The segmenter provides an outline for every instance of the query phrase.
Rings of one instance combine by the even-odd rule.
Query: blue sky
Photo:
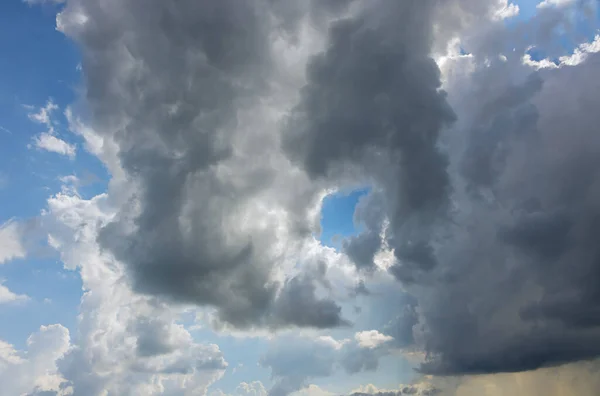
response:
[[[65,5],[50,1],[30,4],[17,0],[5,0],[0,5],[0,44],[3,54],[0,58],[0,225],[18,224],[27,257],[10,259],[0,263],[0,284],[15,294],[29,297],[0,304],[0,339],[10,344],[17,350],[26,350],[28,337],[42,326],[58,323],[68,329],[72,345],[79,342],[78,316],[85,283],[79,270],[65,269],[64,257],[47,243],[49,217],[41,214],[48,209],[48,198],[62,192],[85,202],[108,191],[110,177],[106,164],[87,149],[85,137],[75,131],[64,113],[70,106],[85,107],[83,73],[80,54],[72,40],[56,29],[56,15]],[[234,394],[239,383],[261,381],[268,389],[275,381],[272,368],[258,364],[270,345],[271,339],[264,335],[253,336],[214,332],[205,322],[203,327],[188,330],[196,343],[216,343],[229,365],[225,374],[212,385],[211,390],[219,389],[226,394]],[[352,221],[356,203],[370,192],[367,188],[340,191],[323,199],[320,215],[321,232],[319,249],[328,247],[330,255],[341,254],[343,238],[361,233],[362,227]],[[415,377],[411,364],[407,359],[391,354],[382,357],[375,372],[364,371],[350,375],[340,370],[328,376],[311,379],[310,383],[333,392],[344,393],[370,382],[385,390]],[[520,0],[520,14],[509,22],[526,21],[535,15],[537,0]],[[356,319],[357,329],[332,330],[336,340],[353,339],[355,332],[371,330],[366,322]],[[578,20],[577,29],[583,41],[591,41],[597,33],[595,26]],[[581,43],[558,37],[567,54]],[[529,52],[535,61],[547,57],[543,49],[537,48]],[[341,307],[349,312],[359,303],[344,300]],[[190,326],[194,322],[194,314],[181,321]],[[74,232],[72,241],[86,238]]]

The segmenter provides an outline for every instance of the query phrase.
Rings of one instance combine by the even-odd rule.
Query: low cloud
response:
[[[283,336],[271,342],[268,350],[261,360],[260,364],[271,369],[271,376],[275,382],[268,395],[279,396],[284,396],[307,387],[310,379],[326,377],[341,369],[350,374],[366,371],[373,371],[377,369],[379,364],[379,359],[390,353],[389,342],[392,338],[374,331],[366,331],[355,334],[354,340],[343,340],[339,341],[327,336],[315,337],[301,337]]]

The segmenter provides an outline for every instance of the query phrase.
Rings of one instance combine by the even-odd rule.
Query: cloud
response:
[[[446,375],[524,371],[597,357],[600,351],[597,317],[597,285],[590,281],[599,271],[596,248],[589,238],[595,234],[597,163],[593,154],[598,146],[595,130],[599,120],[589,106],[597,101],[595,81],[599,57],[591,53],[578,66],[549,69],[534,73],[521,63],[522,52],[494,58],[491,43],[512,39],[511,32],[491,27],[478,36],[479,45],[473,45],[466,72],[448,76],[445,82],[449,101],[457,117],[457,123],[442,143],[448,156],[452,208],[447,221],[434,224],[418,224],[414,232],[427,234],[431,243],[391,243],[397,261],[389,270],[415,298],[409,306],[400,306],[399,321],[382,331],[416,345],[427,353],[427,360],[420,368],[425,373]],[[542,31],[563,23],[554,10],[544,10],[526,29]],[[381,188],[394,190],[392,183]],[[525,51],[526,45],[518,43],[518,47]]]
[[[332,392],[330,392],[314,384],[312,384],[298,391],[292,393],[293,396],[332,396],[336,394]]]
[[[129,180],[127,186],[109,193],[124,198],[116,215],[99,233],[100,245],[126,266],[126,275],[135,291],[181,303],[216,307],[220,324],[240,328],[305,326],[319,328],[346,325],[338,303],[319,294],[310,275],[291,274],[286,270],[303,261],[301,249],[312,240],[312,232],[318,225],[318,208],[325,187],[311,182],[304,173],[294,169],[281,151],[278,133],[279,121],[297,92],[296,82],[302,75],[289,75],[279,70],[295,55],[292,50],[280,51],[274,46],[288,45],[288,35],[278,28],[282,10],[268,1],[178,2],[175,7],[156,0],[142,6],[147,18],[140,18],[140,4],[134,1],[119,2],[112,7],[98,7],[94,0],[70,1],[58,17],[58,28],[80,45],[90,113],[90,127],[99,132],[100,141],[111,143],[118,162],[110,166]],[[73,128],[84,133],[71,112],[66,113]],[[127,29],[127,38],[113,33]]]
[[[55,104],[52,99],[48,99],[47,103],[36,112],[28,114],[29,119],[36,123],[45,125],[47,127],[47,131],[38,135],[33,138],[33,146],[39,149],[70,157],[71,159],[75,157],[76,153],[76,146],[69,143],[58,137],[55,128],[55,122],[52,118],[52,113],[59,109],[58,105]]]
[[[70,129],[84,139],[86,149],[101,158],[113,175],[106,193],[86,200],[67,187],[49,199],[42,219],[66,268],[80,271],[85,293],[82,298],[78,341],[58,362],[59,374],[76,395],[117,394],[203,393],[224,374],[227,363],[218,345],[197,342],[179,321],[185,307],[206,308],[216,330],[269,331],[295,327],[314,327],[320,336],[274,334],[260,364],[272,371],[271,395],[285,395],[306,389],[312,379],[377,370],[380,359],[397,346],[426,356],[421,372],[443,375],[521,371],[598,357],[600,351],[597,243],[597,129],[598,55],[585,46],[586,57],[575,66],[533,71],[522,59],[530,45],[546,45],[568,18],[554,7],[540,9],[539,15],[509,31],[498,17],[517,12],[505,1],[304,2],[300,5],[276,1],[165,2],[125,0],[108,4],[90,0],[70,0],[57,19],[58,28],[77,43],[81,51],[89,120],[67,108],[65,113]],[[315,241],[322,197],[334,188],[369,185],[371,193],[360,202],[355,218],[365,231],[345,242],[343,254],[333,253]],[[382,324],[342,340],[324,335],[323,329],[350,332],[341,297],[362,279],[369,318]],[[377,299],[370,282],[398,280],[394,292]],[[50,104],[30,117],[54,134]],[[391,392],[396,395],[436,392],[414,384]],[[453,44],[441,71],[433,56]],[[242,388],[248,393],[264,395],[264,386],[254,383]]]
[[[248,383],[246,382],[242,382],[237,386],[233,395],[225,394],[222,390],[218,389],[210,392],[210,396],[234,396],[232,395],[241,396],[267,396],[267,391],[261,381],[253,381]]]
[[[15,293],[11,291],[5,286],[3,285],[4,281],[4,280],[0,279],[0,304],[2,304],[14,302],[25,301],[29,299],[29,297],[25,295],[20,295]]]
[[[371,384],[364,386],[362,386],[352,392],[349,396],[364,396],[368,395],[381,396],[399,396],[404,395],[427,396],[441,395],[445,393],[435,386],[427,382],[419,382],[421,383],[405,384],[398,385],[398,389],[389,390],[383,389],[379,389],[375,386]]]
[[[258,381],[254,381],[250,383],[244,382],[240,383],[236,389],[236,394],[243,396],[267,396],[267,392],[262,382]]]
[[[33,121],[37,123],[42,124],[48,127],[49,132],[54,132],[53,127],[53,122],[51,117],[53,112],[59,109],[58,105],[54,103],[53,99],[49,98],[45,105],[39,108],[38,112],[28,114],[28,118]],[[32,107],[27,105],[27,108],[34,108]]]
[[[76,154],[76,146],[65,141],[51,134],[47,133],[43,133],[33,138],[34,146],[39,149],[47,151],[52,152],[72,158],[74,158]]]
[[[24,258],[26,255],[26,251],[21,241],[22,228],[16,221],[8,221],[0,226],[0,264],[3,264],[14,259]]]
[[[569,5],[575,3],[575,0],[544,0],[539,3],[535,6],[538,8],[557,7],[561,7]]]
[[[41,219],[51,232],[52,246],[57,249],[66,268],[79,270],[85,292],[82,298],[80,309],[78,342],[57,363],[66,385],[73,390],[73,395],[98,395],[104,392],[119,394],[181,394],[183,388],[193,394],[205,392],[208,386],[223,375],[227,365],[218,345],[197,343],[186,328],[177,323],[181,312],[159,301],[134,294],[123,279],[124,270],[121,264],[100,249],[97,240],[99,229],[111,220],[114,210],[105,194],[87,200],[64,192],[51,197]]]
[[[349,374],[353,374],[364,371],[375,371],[378,367],[379,359],[389,353],[390,349],[385,345],[392,338],[374,331],[366,331],[355,334],[355,340],[336,340],[328,336],[311,337],[305,336],[283,336],[271,342],[268,350],[262,358],[260,364],[271,369],[271,376],[276,381],[269,391],[269,395],[287,395],[301,390],[308,386],[308,380],[323,377],[328,377],[341,368]]]
[[[58,396],[63,395],[61,387],[64,382],[57,369],[56,362],[68,351],[70,344],[70,338],[68,330],[60,325],[51,325],[47,326],[41,326],[38,332],[31,334],[27,341],[27,352],[14,350],[12,345],[0,341],[0,381],[2,385],[2,392],[13,395],[18,395],[33,392],[32,394],[44,394],[43,392]]]
[[[513,3],[509,3],[508,0],[505,0],[503,5],[502,3],[501,7],[496,12],[495,16],[499,19],[505,19],[513,17],[518,15],[520,11],[520,7],[516,4]]]
[[[361,348],[367,348],[372,349],[377,347],[386,342],[393,340],[393,337],[382,334],[375,330],[365,331],[356,333],[355,338]]]

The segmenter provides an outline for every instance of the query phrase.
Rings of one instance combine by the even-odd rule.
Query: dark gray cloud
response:
[[[273,309],[274,322],[280,321],[284,324],[292,324],[301,327],[309,327],[326,328],[344,326],[349,326],[351,323],[341,317],[341,307],[333,300],[329,298],[321,298],[317,297],[317,283],[324,280],[325,273],[323,271],[317,278],[308,273],[296,276],[286,281],[282,289]]]
[[[317,298],[309,276],[287,279],[275,278],[275,272],[285,259],[281,243],[290,247],[310,235],[313,227],[308,215],[322,188],[301,176],[289,177],[287,161],[280,152],[274,111],[284,103],[282,90],[289,82],[280,75],[281,54],[273,52],[276,39],[286,40],[279,26],[290,12],[290,18],[300,18],[309,10],[299,6],[296,17],[293,4],[266,0],[247,2],[230,1],[204,2],[189,0],[173,3],[156,0],[142,3],[135,0],[101,3],[89,0],[72,0],[58,19],[59,28],[76,41],[81,47],[91,124],[102,135],[116,144],[121,165],[131,188],[130,195],[113,221],[100,232],[99,241],[102,247],[126,264],[128,277],[137,292],[161,296],[176,302],[215,306],[220,320],[237,327],[302,325],[320,328],[344,324],[339,307],[331,300]],[[266,225],[262,224],[272,209],[288,212]],[[282,225],[291,230],[290,240],[282,242],[276,228]],[[312,6],[329,10],[333,3]],[[148,350],[141,339],[140,352]]]
[[[373,268],[373,258],[381,245],[380,236],[384,217],[389,222],[384,241],[394,250],[396,262],[389,270],[415,296],[416,304],[397,316],[403,325],[391,324],[404,344],[421,343],[429,358],[421,368],[425,373],[456,374],[528,370],[598,356],[600,331],[596,318],[599,296],[600,257],[593,241],[598,226],[597,197],[598,160],[597,113],[590,108],[597,103],[597,55],[577,67],[534,73],[520,63],[523,52],[502,54],[513,36],[500,21],[478,38],[472,38],[474,71],[465,81],[470,91],[458,90],[451,111],[441,87],[439,70],[431,59],[433,23],[445,17],[437,12],[435,2],[396,2],[372,2],[353,16],[332,23],[325,52],[314,56],[307,69],[307,85],[303,88],[300,102],[289,117],[283,144],[289,156],[315,180],[340,180],[357,174],[382,193],[382,200],[368,209],[375,221],[367,225],[364,233],[345,242],[344,250],[359,268]],[[551,8],[524,25],[519,25],[517,31],[537,33],[536,44],[548,43],[567,20],[564,13]],[[445,7],[463,11],[467,2],[448,2]],[[438,138],[445,127],[456,135],[443,142]],[[489,12],[493,1],[473,14]],[[442,21],[445,29],[455,22]],[[520,40],[515,48],[526,49]]]
[[[361,197],[355,208],[354,219],[354,223],[358,226],[364,228],[364,231],[357,235],[348,238],[344,241],[343,246],[344,251],[356,266],[360,270],[364,270],[368,272],[375,270],[374,258],[377,252],[381,249],[382,243],[381,234],[383,230],[383,223],[385,219],[385,213],[383,205],[383,197],[381,193],[371,192],[368,195]]]
[[[347,169],[355,169],[373,179],[374,184],[385,184],[384,196],[369,203],[370,209],[365,211],[365,232],[346,241],[344,249],[359,268],[374,269],[373,257],[381,245],[380,237],[382,216],[373,213],[387,213],[390,223],[389,239],[398,241],[414,227],[412,223],[429,223],[429,212],[444,210],[449,188],[445,156],[438,150],[437,139],[442,127],[452,122],[454,117],[440,88],[439,70],[430,55],[432,1],[418,2],[379,2],[361,3],[364,7],[358,15],[332,23],[326,51],[314,57],[307,69],[308,84],[303,88],[300,104],[293,110],[284,138],[284,146],[291,157],[300,163],[313,178],[334,177]],[[415,243],[428,245],[428,234],[414,236]],[[398,244],[396,252],[401,255],[403,250]]]
[[[436,254],[438,264],[433,271],[408,287],[418,301],[418,321],[412,329],[427,351],[429,359],[420,369],[427,373],[452,375],[456,374],[524,371],[597,357],[600,352],[600,324],[597,319],[600,291],[596,280],[600,273],[600,256],[593,239],[597,232],[598,192],[596,186],[600,168],[596,154],[600,149],[600,141],[595,132],[600,119],[590,106],[598,102],[597,69],[600,59],[596,54],[577,66],[543,71],[529,76],[526,68],[504,60],[488,66],[476,53],[473,62],[479,65],[471,82],[479,105],[473,107],[473,98],[466,98],[467,108],[456,107],[459,118],[467,110],[466,150],[452,152],[452,161],[461,171],[455,177],[454,203],[453,223],[447,226],[444,239],[439,239]],[[510,83],[498,86],[483,86],[496,75],[511,68]]]

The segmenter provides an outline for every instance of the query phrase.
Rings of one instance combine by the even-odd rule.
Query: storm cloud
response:
[[[129,189],[114,220],[103,228],[99,236],[100,245],[126,265],[128,278],[137,292],[162,296],[175,302],[214,306],[218,310],[218,320],[237,327],[296,325],[321,328],[344,324],[339,307],[334,301],[317,297],[310,275],[280,276],[287,256],[310,235],[314,226],[310,214],[318,203],[322,188],[291,168],[280,150],[277,132],[278,114],[287,101],[286,86],[293,86],[293,77],[280,77],[281,65],[285,61],[273,47],[288,37],[280,28],[287,4],[270,1],[186,1],[174,3],[159,1],[141,2],[136,0],[104,2],[73,0],[58,17],[58,27],[78,43],[82,51],[87,100],[93,128],[115,143]],[[300,7],[298,18],[310,10]],[[306,314],[293,315],[294,308]]]
[[[344,242],[343,251],[364,279],[381,269],[373,262],[383,247],[393,252],[393,264],[385,270],[412,295],[409,305],[398,306],[385,331],[394,337],[397,348],[421,348],[428,355],[421,372],[442,375],[522,371],[600,356],[600,254],[594,237],[600,229],[598,174],[600,167],[598,127],[599,57],[591,54],[582,64],[535,71],[523,64],[522,53],[505,51],[512,35],[495,15],[502,1],[442,0],[289,2],[275,1],[113,1],[70,0],[58,20],[58,27],[81,46],[91,124],[97,132],[115,144],[127,189],[118,195],[118,212],[100,232],[99,245],[123,264],[134,291],[179,303],[214,307],[219,322],[238,328],[350,327],[327,279],[327,263],[302,257],[302,248],[318,230],[319,203],[328,190],[359,185],[371,191],[359,204],[355,219],[365,230]],[[337,364],[350,373],[376,369],[380,355],[369,349],[351,349],[343,359],[333,352],[348,350],[329,339],[318,339],[327,345],[316,363],[302,355],[316,349],[293,351],[306,371],[285,372],[286,354],[268,353],[262,363],[272,368],[277,383],[270,393],[283,395],[303,387],[308,378],[330,375]],[[467,36],[469,72],[443,76],[433,54],[463,32],[463,26],[479,17],[496,21],[480,35]],[[162,341],[160,325],[139,324],[136,352],[142,357],[167,353],[172,346]],[[545,9],[521,31],[538,32],[539,45],[566,21],[553,9]],[[301,21],[310,19],[316,44],[299,55],[291,50],[302,37]],[[586,1],[569,6],[576,12]]]

